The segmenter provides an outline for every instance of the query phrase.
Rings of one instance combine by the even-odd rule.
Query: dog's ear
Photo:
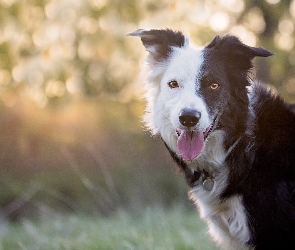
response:
[[[272,56],[273,53],[261,47],[252,47],[242,43],[236,36],[228,35],[223,37],[217,36],[206,46],[206,48],[218,53],[218,55],[236,67],[246,70],[252,68],[252,61],[255,56],[264,57]]]
[[[169,29],[154,30],[146,30],[140,29],[136,31],[128,34],[126,35],[132,36],[136,36],[140,37],[142,42],[146,49],[152,56],[156,61],[160,61],[168,58],[170,53],[171,53],[173,47],[182,47],[184,46],[186,42],[186,38],[185,37],[181,32],[177,31],[173,31]]]

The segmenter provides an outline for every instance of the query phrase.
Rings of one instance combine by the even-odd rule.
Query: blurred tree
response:
[[[294,82],[295,68],[294,57],[295,55],[293,51],[294,47],[294,33],[295,1],[288,0],[284,1],[276,0],[268,0],[264,1],[245,1],[245,9],[238,21],[243,24],[250,12],[259,12],[264,22],[264,28],[255,33],[259,40],[261,45],[262,46],[276,53],[276,55],[271,59],[270,63],[262,59],[258,59],[258,66],[259,70],[258,74],[258,78],[267,82],[278,88],[281,93],[287,98],[294,101],[294,90],[291,89],[295,87]]]
[[[284,1],[276,0],[250,1],[238,0],[192,1],[142,0],[138,1],[134,0],[123,1],[113,0],[62,0],[40,1],[30,0],[26,1],[6,0],[0,0],[0,82],[2,99],[7,101],[6,94],[17,91],[29,96],[42,106],[49,103],[58,104],[78,96],[98,96],[104,94],[114,97],[126,99],[132,92],[131,88],[136,80],[139,70],[138,60],[143,57],[142,48],[134,41],[125,37],[125,34],[138,28],[154,28],[169,27],[182,30],[190,33],[197,44],[204,45],[217,33],[224,33],[229,32],[240,36],[243,41],[251,45],[259,44],[275,52],[276,56],[269,63],[258,61],[260,68],[259,78],[272,84],[290,99],[294,99],[295,93],[295,80],[294,76],[295,54],[292,50],[294,46],[294,34],[295,0]]]
[[[166,199],[170,201],[177,199],[171,195],[171,189],[176,197],[178,192],[177,182],[165,172],[165,166],[171,166],[172,162],[162,157],[166,152],[161,141],[151,140],[148,134],[143,134],[139,118],[144,108],[143,102],[137,97],[142,95],[142,85],[138,84],[140,68],[143,62],[145,52],[139,40],[126,37],[126,34],[140,28],[172,28],[191,35],[191,40],[197,45],[203,46],[217,34],[231,33],[240,37],[242,41],[251,46],[262,46],[276,53],[272,58],[254,61],[259,67],[257,77],[275,87],[290,101],[295,101],[295,59],[294,42],[295,0],[185,0],[125,0],[0,0],[0,138],[0,160],[1,164],[0,193],[0,218],[3,211],[2,206],[8,204],[8,208],[4,212],[15,213],[9,204],[23,192],[23,184],[30,187],[31,183],[26,180],[40,179],[40,183],[44,183],[44,191],[57,191],[64,196],[73,198],[73,204],[77,204],[76,200],[80,199],[91,209],[85,202],[84,198],[93,192],[91,184],[82,171],[89,171],[90,180],[97,178],[99,183],[104,183],[104,176],[100,168],[112,170],[118,185],[121,199],[137,208],[138,201],[143,199],[142,203],[155,199],[159,202]],[[100,184],[97,195],[101,201],[107,196],[108,188]],[[113,203],[107,200],[99,206],[108,208]],[[64,107],[59,109],[41,109],[48,106],[53,107]],[[89,203],[93,203],[93,196],[90,195]],[[130,191],[129,198],[123,195]],[[47,203],[42,195],[41,202]],[[154,197],[166,193],[166,198],[162,196]],[[51,206],[49,200],[47,206]]]

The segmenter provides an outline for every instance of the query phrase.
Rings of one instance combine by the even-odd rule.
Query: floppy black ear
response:
[[[253,47],[243,44],[236,36],[228,35],[223,37],[217,36],[206,46],[206,49],[209,49],[216,53],[224,59],[226,59],[229,63],[233,63],[233,65],[239,68],[244,69],[250,69],[252,66],[252,61],[255,56],[264,57],[272,56],[273,53],[261,47]]]
[[[184,46],[185,42],[185,37],[181,32],[175,31],[168,29],[154,30],[156,29],[150,30],[146,30],[140,29],[136,31],[128,34],[130,36],[136,36],[140,37],[142,42],[146,49],[154,58],[154,59],[158,61],[163,59],[167,59],[172,50],[172,47],[180,47]]]

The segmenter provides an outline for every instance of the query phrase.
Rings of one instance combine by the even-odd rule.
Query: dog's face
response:
[[[156,120],[157,126],[161,126],[162,124],[166,124],[167,128],[160,130],[161,135],[168,145],[175,150],[186,160],[190,161],[197,157],[203,150],[206,139],[212,131],[216,128],[218,120],[218,114],[220,110],[224,105],[226,98],[219,98],[222,96],[227,97],[227,81],[221,83],[217,75],[213,74],[216,70],[209,71],[206,66],[204,51],[188,47],[185,48],[175,48],[171,54],[165,70],[159,84],[159,94],[156,106],[160,105],[163,113],[162,120]],[[167,132],[169,126],[171,132]],[[220,64],[218,68],[222,68]]]
[[[212,135],[218,128],[225,110],[230,108],[227,103],[233,98],[240,98],[247,104],[247,96],[246,87],[249,83],[248,73],[252,66],[251,60],[256,56],[270,56],[270,52],[264,49],[247,46],[241,43],[236,37],[228,36],[221,38],[217,36],[211,43],[204,48],[196,48],[189,45],[189,39],[184,37],[182,33],[169,30],[153,30],[147,31],[139,30],[129,35],[140,37],[149,54],[147,61],[150,73],[148,78],[147,93],[148,106],[146,120],[149,127],[155,134],[160,134],[170,149],[187,161],[191,161],[198,157],[206,146],[206,139]]]

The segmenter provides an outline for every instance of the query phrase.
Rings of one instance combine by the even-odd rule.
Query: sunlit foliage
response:
[[[13,219],[23,212],[23,204],[29,204],[30,214],[33,206],[39,211],[53,207],[54,212],[60,206],[74,211],[80,205],[82,212],[98,209],[106,213],[123,204],[128,204],[136,209],[146,203],[169,204],[181,197],[181,202],[186,199],[182,179],[171,170],[172,161],[168,157],[161,140],[151,140],[148,133],[143,131],[140,119],[144,109],[144,104],[141,98],[143,89],[139,74],[146,53],[139,39],[130,38],[125,35],[140,28],[172,28],[191,35],[191,39],[196,45],[203,46],[217,34],[231,33],[238,36],[248,45],[265,47],[275,53],[274,57],[256,59],[258,78],[271,84],[289,101],[295,101],[295,0],[264,0],[258,1],[236,0],[91,0],[0,0],[0,162],[1,166],[0,187],[0,214]],[[109,184],[105,168],[113,175],[116,188]],[[118,191],[121,203],[113,203],[114,190]]]
[[[134,85],[138,78],[139,66],[143,53],[139,43],[126,37],[125,34],[138,28],[156,28],[169,27],[181,30],[192,35],[192,40],[199,45],[203,45],[211,39],[217,33],[223,34],[229,32],[237,35],[246,43],[250,45],[261,45],[273,51],[277,54],[268,66],[263,67],[266,63],[261,63],[263,73],[270,73],[269,77],[260,75],[261,79],[267,81],[279,88],[282,93],[290,98],[295,95],[294,78],[295,59],[294,42],[295,1],[266,0],[262,1],[226,0],[203,1],[131,0],[126,1],[110,0],[62,0],[40,1],[29,0],[25,1],[7,0],[0,0],[0,76],[1,98],[9,106],[13,105],[13,100],[11,92],[28,96],[42,106],[51,103],[57,104],[81,96],[97,96],[105,94],[118,98],[129,99],[134,91]]]

